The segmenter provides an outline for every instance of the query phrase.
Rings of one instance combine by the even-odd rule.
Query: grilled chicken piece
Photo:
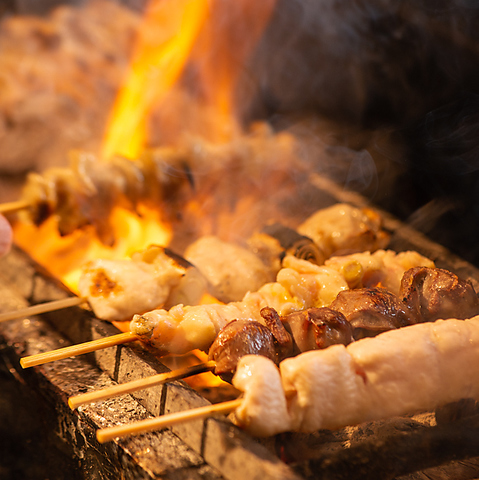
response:
[[[260,313],[269,329],[274,337],[278,360],[278,364],[283,359],[293,355],[293,339],[292,337],[285,328],[276,310],[270,307],[266,307],[261,309]]]
[[[382,228],[382,219],[377,213],[365,208],[361,209],[342,203],[321,210],[315,213],[299,226],[297,231],[301,234],[311,238],[324,254],[328,258],[334,255],[343,255],[356,252],[371,251],[385,248],[389,241],[389,235]]]
[[[379,287],[344,291],[339,293],[335,301],[331,303],[330,308],[343,314],[353,328],[353,335],[356,340],[368,336],[373,336],[385,331],[398,328],[417,323],[416,318],[412,315],[407,307],[401,303],[398,297],[387,290]]]
[[[234,386],[244,392],[242,405],[235,412],[237,423],[255,435],[268,436],[288,431],[312,432],[322,429],[335,429],[390,417],[426,411],[465,398],[479,398],[479,316],[468,320],[451,319],[413,325],[354,342],[347,346],[335,345],[325,349],[307,352],[281,362],[279,368],[265,357],[245,356],[240,360],[233,381]]]
[[[311,350],[322,349],[334,344],[342,344],[347,345],[353,341],[353,331],[352,327],[343,314],[328,307],[322,307],[320,308],[312,308],[297,312],[292,313],[281,317],[281,320],[294,339],[295,347],[294,354]]]
[[[288,256],[283,263],[288,266],[279,271],[276,282],[265,284],[257,292],[248,292],[242,301],[223,304],[210,304],[191,306],[177,305],[169,310],[163,309],[154,310],[141,315],[135,315],[130,325],[130,330],[140,337],[142,341],[152,346],[162,353],[185,353],[193,349],[201,349],[207,351],[221,329],[231,320],[254,320],[264,324],[260,312],[263,307],[272,307],[282,315],[312,307],[328,305],[337,295],[339,291],[347,289],[347,283],[338,271],[324,266],[317,266],[307,261]]]
[[[279,363],[273,335],[267,327],[255,321],[237,320],[233,320],[227,324],[220,331],[209,350],[209,360],[214,360],[216,364],[214,373],[230,383],[236,370],[237,364],[240,358],[248,354],[265,356],[276,363]]]
[[[209,359],[216,361],[215,373],[230,383],[239,361],[243,356],[251,354],[264,356],[278,363],[284,359],[305,351],[325,348],[330,345],[339,343],[347,345],[353,340],[351,327],[342,314],[327,308],[313,308],[281,317],[273,308],[265,307],[260,312],[267,326],[255,321],[239,320],[234,320],[226,324],[221,330],[209,350]]]
[[[223,241],[216,236],[204,236],[189,246],[186,250],[184,256],[202,272],[207,279],[211,287],[210,294],[222,302],[240,301],[248,291],[255,291],[265,284],[274,281],[280,265],[267,264],[251,251],[239,245]]]
[[[418,267],[409,269],[404,275],[401,283],[400,298],[409,308],[414,316],[422,322],[427,322],[454,317],[460,319],[467,319],[479,314],[479,300],[473,286],[470,282],[459,279],[454,273],[440,268],[432,268]]]
[[[414,251],[407,251],[397,253],[391,250],[378,250],[373,253],[368,252],[364,252],[343,256],[335,256],[325,261],[325,265],[336,269],[341,272],[348,282],[349,288],[364,288],[381,286],[395,294],[399,295],[400,286],[403,275],[408,269],[419,266],[434,267],[434,262]]]
[[[84,267],[79,283],[79,289],[81,296],[87,298],[92,309],[99,318],[114,321],[130,320],[134,314],[148,311],[178,300],[184,303],[198,303],[201,297],[206,292],[206,282],[195,268],[177,255],[162,247],[151,246],[144,251],[135,253],[130,260],[96,260],[88,262]]]

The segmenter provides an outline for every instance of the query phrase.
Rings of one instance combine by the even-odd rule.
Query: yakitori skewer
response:
[[[146,432],[165,428],[175,424],[211,417],[215,415],[230,413],[240,406],[242,402],[241,398],[213,405],[209,405],[186,411],[174,413],[125,425],[121,425],[98,430],[97,433],[97,438],[100,443],[104,443],[113,440],[114,438],[140,434]]]
[[[202,237],[189,246],[183,257],[167,248],[151,245],[143,251],[135,252],[129,260],[114,260],[96,259],[85,263],[79,284],[80,299],[46,303],[41,307],[35,306],[27,309],[0,315],[0,322],[48,312],[88,302],[97,317],[109,321],[129,320],[134,314],[150,311],[161,306],[169,308],[177,304],[197,304],[206,291],[222,302],[240,301],[248,291],[255,291],[266,283],[274,281],[281,266],[281,258],[285,253],[317,263],[324,262],[323,252],[310,239],[289,228],[278,224],[268,225],[259,233],[249,238],[249,248],[227,242],[212,236]],[[362,222],[368,217],[352,207],[340,204],[316,212],[321,216],[319,223],[340,212],[351,219],[360,216]],[[356,243],[355,237],[364,236],[360,227],[355,228],[350,226],[344,229],[347,239],[340,244],[353,247]],[[318,222],[309,220],[304,225]]]
[[[0,204],[0,214],[6,214],[13,213],[30,208],[33,206],[31,203],[25,200],[16,200],[18,201],[7,202]]]
[[[355,249],[364,238],[372,240],[367,246],[372,251],[385,239],[380,227],[380,221],[376,219],[368,225],[369,213],[345,204],[338,204],[317,212],[298,227],[317,237],[317,242],[324,244],[320,249],[310,238],[291,229],[277,224],[266,226],[263,231],[249,238],[249,248],[228,243],[211,236],[201,238],[188,247],[184,258],[167,248],[153,245],[140,252],[135,252],[129,260],[108,260],[98,259],[85,263],[79,285],[81,299],[45,304],[20,311],[0,314],[0,322],[81,304],[87,301],[97,317],[109,321],[129,320],[133,315],[161,307],[168,308],[178,304],[197,304],[206,291],[222,302],[240,301],[247,291],[255,291],[267,282],[273,282],[282,265],[280,259],[285,253],[317,263],[325,262],[324,250],[335,242],[335,248]],[[334,229],[332,218],[340,216],[339,227]],[[345,272],[345,276],[351,276],[354,272]]]
[[[231,205],[247,188],[249,193],[263,194],[265,188],[296,188],[297,177],[291,179],[291,158],[298,159],[294,139],[285,132],[277,134],[266,128],[245,136],[240,140],[215,146],[197,138],[187,142],[181,147],[165,147],[144,151],[138,158],[130,159],[117,155],[106,161],[89,152],[70,151],[70,167],[53,167],[40,174],[33,172],[28,175],[21,199],[31,205],[26,216],[38,226],[53,214],[58,220],[58,229],[63,236],[90,225],[95,228],[100,239],[108,244],[112,241],[112,230],[109,224],[111,212],[118,204],[136,211],[143,205],[155,208],[161,207],[163,217],[176,217],[177,213],[188,201],[205,192],[209,194],[214,189],[216,197],[225,197],[217,203]],[[257,181],[258,168],[264,177],[270,172],[274,172],[276,182],[267,185]],[[306,178],[310,170],[301,162],[295,162],[297,171],[301,170]],[[222,182],[217,182],[220,175]]]
[[[106,348],[135,341],[138,340],[138,336],[128,332],[115,335],[86,342],[81,344],[64,347],[56,350],[33,355],[21,358],[20,361],[22,368],[28,368],[40,365],[54,361],[72,357],[83,354],[89,353]]]
[[[180,301],[186,304],[198,303],[207,290],[206,281],[202,274],[189,262],[169,249],[155,245],[151,245],[143,251],[135,252],[130,259],[109,260],[99,259],[88,262],[84,265],[79,284],[80,296],[46,302],[15,311],[0,313],[0,322],[22,318],[88,303],[97,317],[111,322],[129,320],[134,314],[163,306],[168,302],[175,304]]]
[[[347,290],[340,293],[330,307],[312,308],[280,317],[274,309],[268,307],[261,310],[265,325],[252,321],[232,320],[221,329],[209,350],[209,362],[196,366],[210,369],[224,380],[231,382],[241,358],[247,355],[261,355],[279,364],[283,359],[308,351],[322,349],[339,344],[348,345],[355,340],[412,324],[433,321],[439,318],[446,318],[453,312],[460,318],[467,318],[479,313],[479,302],[474,290],[468,282],[456,282],[457,277],[442,269],[420,268],[409,269],[403,277],[401,292],[402,302],[390,292],[380,288]],[[89,393],[75,397],[70,406],[75,406],[156,385],[156,378],[162,383],[164,378],[160,375],[112,387],[93,393]],[[196,374],[195,370],[181,370],[168,374],[177,378]]]
[[[207,417],[219,412],[226,413],[235,411],[235,423],[255,436],[269,436],[288,431],[310,433],[323,429],[335,430],[351,425],[432,410],[440,406],[466,398],[479,399],[479,316],[466,320],[451,319],[417,324],[383,333],[373,338],[362,339],[347,346],[334,345],[323,350],[310,351],[282,361],[278,367],[271,360],[261,356],[249,355],[241,358],[232,384],[244,394],[240,398],[212,406],[203,407],[97,431],[97,439],[102,443],[121,437],[164,428],[179,423]]]
[[[41,314],[81,305],[89,301],[85,298],[81,297],[68,297],[63,299],[47,302],[35,305],[14,311],[4,313],[0,314],[0,323],[6,321],[29,317],[30,316]]]
[[[68,403],[72,411],[82,405],[88,404],[125,394],[132,393],[136,391],[163,384],[168,382],[185,378],[199,374],[213,371],[216,365],[215,361],[208,361],[203,363],[173,370],[169,372],[154,375],[129,382],[105,388],[94,392],[90,392],[75,396],[69,398]]]
[[[312,307],[329,305],[341,291],[349,289],[348,280],[357,286],[362,284],[361,278],[381,279],[383,285],[395,285],[399,283],[406,264],[433,264],[415,252],[404,252],[397,255],[392,252],[379,251],[374,254],[357,254],[332,260],[330,265],[318,266],[294,257],[286,257],[283,262],[285,266],[278,275],[278,282],[265,285],[256,292],[247,294],[242,302],[232,302],[228,304],[212,304],[189,306],[178,305],[167,311],[162,309],[153,311],[143,315],[135,315],[129,326],[132,337],[156,349],[159,354],[173,353],[182,354],[195,349],[208,350],[219,332],[225,325],[233,320],[256,320],[262,323],[261,308],[271,306],[282,316]],[[55,351],[44,353],[41,363],[56,360]],[[361,267],[354,270],[355,278],[348,276],[350,261]],[[389,267],[382,271],[376,265],[381,264],[383,257],[387,259]],[[86,352],[90,351],[88,343],[84,344]],[[195,329],[194,339],[191,336],[191,329]],[[468,294],[475,299],[475,292]],[[371,277],[371,267],[375,275]]]

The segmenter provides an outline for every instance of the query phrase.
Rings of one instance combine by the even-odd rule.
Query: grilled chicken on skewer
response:
[[[414,252],[397,255],[398,261],[392,269],[393,259],[382,251],[378,251],[373,254],[361,254],[344,257],[337,261],[333,259],[329,264],[318,266],[306,261],[290,256],[285,257],[282,268],[278,274],[276,282],[264,285],[256,292],[248,292],[241,302],[233,302],[221,305],[217,304],[190,306],[178,305],[169,310],[157,309],[142,315],[135,315],[130,325],[130,331],[135,334],[144,342],[165,353],[185,353],[195,348],[207,350],[226,323],[233,320],[254,320],[263,322],[259,312],[264,307],[272,307],[282,316],[309,308],[329,306],[340,292],[349,289],[349,284],[369,286],[370,282],[379,278],[390,284],[398,284],[405,270],[400,269],[406,257],[410,255],[410,263],[417,265],[434,265],[431,261]],[[387,264],[382,260],[388,258]]]
[[[388,234],[382,230],[382,219],[375,211],[366,208],[360,209],[341,202],[330,207],[318,211],[303,222],[297,229],[298,233],[310,238],[320,247],[326,258],[358,252],[373,251],[385,248],[389,240]]]
[[[181,354],[196,349],[207,351],[221,329],[231,320],[242,320],[264,322],[259,312],[264,307],[272,307],[282,316],[314,306],[327,306],[334,300],[339,292],[348,289],[348,281],[357,284],[362,284],[361,278],[371,277],[371,273],[377,268],[376,262],[365,262],[364,267],[354,258],[355,269],[345,268],[345,262],[335,266],[318,266],[292,256],[286,256],[283,262],[284,268],[278,273],[277,282],[264,285],[259,291],[247,294],[242,302],[232,302],[228,304],[211,304],[191,306],[177,305],[169,310],[161,309],[154,310],[143,315],[135,315],[129,326],[130,331],[129,340],[137,339],[146,345],[155,349],[158,354],[174,353]],[[22,366],[27,367],[49,362],[48,355],[42,353],[39,359],[35,358],[22,359]],[[391,275],[396,276],[399,268],[389,269],[384,274],[386,279]],[[430,264],[430,260],[419,256],[423,263]],[[52,352],[52,361],[56,359],[59,352]],[[81,353],[87,353],[88,341],[84,348]],[[92,342],[92,351],[99,348]],[[374,264],[374,270],[370,270],[370,264]],[[63,356],[57,358],[67,358],[68,352]],[[418,259],[417,254],[413,252],[413,257]]]
[[[336,429],[349,425],[427,410],[465,398],[479,399],[479,316],[468,320],[451,319],[413,325],[383,333],[373,338],[362,339],[347,346],[335,345],[323,350],[308,352],[283,361],[279,368],[268,358],[257,356],[246,356],[240,359],[233,381],[234,386],[244,392],[242,404],[236,411],[236,422],[255,435],[266,436],[288,431],[312,432],[321,429]]]
[[[310,351],[282,361],[278,367],[272,359],[259,355],[247,355],[240,358],[233,380],[234,386],[244,393],[237,400],[210,406],[99,430],[96,436],[101,443],[117,438],[163,428],[179,423],[210,416],[218,412],[227,413],[234,412],[234,422],[255,436],[264,437],[290,431],[310,433],[324,429],[335,430],[351,425],[429,410],[463,399],[479,399],[479,316],[466,320],[450,319],[418,324],[382,333],[375,337],[362,339],[347,345],[334,345],[322,350]]]
[[[222,302],[240,301],[248,291],[256,291],[264,284],[273,282],[281,266],[281,256],[282,250],[278,248],[270,254],[269,258],[265,261],[249,249],[240,245],[226,242],[215,236],[204,236],[191,244],[185,251],[184,257],[197,267],[208,281],[209,293]]]
[[[125,260],[93,260],[85,266],[79,285],[81,296],[79,303],[88,301],[97,317],[109,321],[129,320],[133,314],[143,313],[159,307],[170,308],[175,305],[189,305],[198,303],[204,291],[204,278],[210,294],[223,302],[241,301],[247,292],[256,291],[267,282],[272,282],[281,268],[281,259],[286,255],[290,254],[320,265],[326,258],[323,251],[308,238],[285,226],[274,224],[265,227],[263,231],[252,235],[245,246],[225,242],[214,236],[202,237],[187,248],[186,257],[196,268],[169,250],[154,246],[133,255],[132,262]],[[362,270],[381,270],[384,263],[380,258],[371,263],[369,254],[358,262],[352,262],[347,259],[338,261],[351,288],[362,277]],[[359,241],[354,236],[365,237],[361,222],[349,222],[352,226],[347,232],[341,246],[349,245],[352,249]],[[370,215],[347,205],[341,205],[341,211],[348,211],[351,217],[369,219]],[[375,239],[370,246],[375,248],[385,237],[377,220],[377,230],[366,237]],[[323,241],[333,242],[332,237],[339,236],[338,231],[330,228],[322,237]],[[417,253],[411,265],[423,265],[423,259]],[[13,311],[11,316],[4,314],[1,321],[19,318]],[[326,217],[332,215],[328,211],[334,207],[323,210]],[[406,252],[406,258],[415,254]],[[321,210],[316,215],[320,217]],[[62,303],[58,308],[64,308]]]
[[[478,302],[477,296],[471,283],[460,279],[450,271],[438,268],[434,269],[419,267],[409,269],[402,279],[400,293],[401,300],[408,305],[413,315],[423,319],[421,321],[434,321],[439,319],[450,318],[467,319],[477,314]]]
[[[381,332],[417,323],[417,319],[408,308],[396,295],[383,288],[375,287],[349,290],[340,292],[334,301],[330,304],[331,309],[340,313],[346,318],[352,327],[354,339],[358,339],[367,336],[374,336]]]
[[[174,305],[181,302],[189,305],[198,303],[207,290],[207,282],[198,269],[181,257],[168,249],[157,246],[150,246],[146,250],[133,253],[131,260],[96,260],[86,263],[79,284],[80,295],[87,299],[96,316],[111,321],[119,321],[130,320],[134,314],[167,305]]]
[[[251,132],[232,142],[219,145],[209,143],[200,139],[187,139],[181,147],[165,147],[143,152],[139,158],[132,160],[121,157],[115,157],[101,161],[92,154],[84,152],[71,152],[70,168],[52,168],[41,174],[33,173],[28,176],[22,197],[30,206],[24,215],[38,225],[54,214],[58,219],[58,228],[61,235],[67,235],[88,225],[93,225],[102,241],[107,244],[114,242],[109,224],[109,217],[113,207],[119,205],[136,212],[140,204],[157,209],[160,205],[164,219],[174,221],[178,211],[184,211],[189,201],[198,201],[206,212],[214,214],[219,205],[226,205],[230,212],[241,197],[240,192],[248,191],[260,199],[271,189],[294,189],[298,180],[291,177],[291,158],[299,159],[295,138],[286,133],[277,134],[267,128],[252,128]],[[296,161],[296,172],[306,179],[309,169],[305,162]],[[213,205],[204,203],[204,198],[214,198],[219,201]],[[275,182],[265,182],[260,179],[273,177]]]
[[[195,368],[209,368],[213,365],[213,372],[224,380],[231,382],[240,359],[248,355],[257,355],[265,357],[278,364],[284,359],[309,351],[327,348],[332,345],[348,345],[354,341],[353,333],[360,337],[366,332],[368,336],[376,335],[385,329],[391,330],[418,322],[427,322],[431,315],[431,311],[438,312],[434,302],[429,302],[430,309],[423,309],[423,317],[419,314],[408,317],[405,313],[410,307],[413,311],[414,303],[405,305],[392,293],[380,288],[372,288],[341,292],[331,306],[343,310],[348,317],[356,323],[355,329],[342,313],[327,307],[308,309],[280,317],[274,309],[267,307],[260,312],[267,326],[255,321],[234,320],[225,325],[218,334],[209,351],[209,362]],[[424,290],[424,300],[436,298],[439,291],[446,308],[442,312],[454,305],[460,310],[464,295],[458,295],[458,290],[462,293],[467,289],[467,296],[474,297],[476,301],[470,301],[468,312],[472,315],[479,313],[479,301],[471,284],[458,280],[448,284],[449,288],[444,288],[440,283],[436,289]],[[118,394],[128,393],[179,377],[176,372],[171,372],[167,378],[156,376],[113,387],[100,391],[74,397],[71,402],[72,408],[83,404],[105,399]],[[424,269],[423,276],[439,276],[456,277],[449,272],[438,269]],[[413,268],[404,275],[404,286],[409,285],[409,278],[418,270]],[[398,310],[402,321],[398,322]],[[361,328],[356,327],[359,321]],[[355,295],[348,296],[347,292]]]
[[[470,282],[461,280],[451,272],[442,269],[419,267],[405,271],[400,298],[383,288],[376,287],[341,291],[329,307],[311,308],[281,316],[271,307],[263,308],[260,313],[267,328],[261,326],[258,322],[232,321],[221,330],[209,350],[209,359],[218,362],[215,372],[230,381],[239,359],[248,354],[262,355],[277,363],[283,359],[308,351],[322,349],[338,344],[347,345],[360,338],[375,336],[383,332],[400,328],[418,323],[430,322],[433,317],[447,318],[450,310],[458,311],[460,319],[470,318],[479,314],[479,299]],[[415,311],[417,297],[412,299],[404,294],[409,291],[410,279],[419,269],[423,278],[443,278],[444,282],[433,283],[423,290],[419,299],[424,304],[421,311]],[[434,301],[440,296],[441,302]]]
[[[340,343],[346,345],[353,341],[351,326],[342,315],[326,307],[320,308],[312,308],[280,317],[276,311],[269,307],[264,307],[260,313],[267,326],[255,321],[235,320],[231,321],[222,328],[209,350],[208,359],[216,362],[214,373],[230,383],[240,358],[251,354],[264,356],[277,363],[284,359],[306,351],[325,348],[330,345]]]
[[[152,245],[143,251],[133,254],[131,260],[115,260],[99,259],[88,262],[84,267],[79,283],[80,298],[76,304],[70,302],[50,305],[52,310],[88,302],[98,318],[110,321],[130,320],[133,315],[161,307],[170,308],[175,305],[196,305],[207,290],[215,298],[223,302],[241,301],[247,292],[257,290],[263,285],[274,280],[281,267],[282,258],[289,253],[316,263],[323,263],[324,256],[310,239],[285,226],[276,224],[265,227],[264,231],[253,235],[246,246],[226,242],[214,236],[201,237],[187,248],[184,259],[167,248]],[[0,322],[20,317],[15,312],[0,315]],[[360,273],[357,266],[346,273],[347,278]],[[50,311],[48,305],[42,305],[40,312]],[[376,268],[382,268],[380,263],[376,262]],[[17,312],[21,317],[26,315],[22,312]]]
[[[246,355],[260,355],[271,359],[276,363],[301,351],[323,348],[333,343],[342,343],[347,344],[352,341],[351,328],[347,329],[347,320],[337,321],[327,308],[305,311],[282,318],[271,308],[264,308],[261,312],[267,326],[255,321],[234,320],[226,325],[219,333],[209,350],[209,358],[208,362],[190,367],[171,371],[165,374],[160,374],[69,398],[69,405],[73,410],[79,406],[147,388],[207,371],[212,371],[226,381],[231,382],[239,359]],[[298,333],[297,337],[290,335],[286,329],[291,325],[298,325],[301,321],[303,325],[310,323],[313,328],[290,329]],[[305,346],[306,350],[301,350],[298,345]]]

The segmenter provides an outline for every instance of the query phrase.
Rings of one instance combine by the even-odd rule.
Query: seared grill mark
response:
[[[92,297],[98,297],[100,296],[107,297],[113,293],[119,293],[123,291],[123,288],[116,282],[108,277],[108,276],[104,270],[98,270],[94,276],[92,284],[90,288],[90,293]]]

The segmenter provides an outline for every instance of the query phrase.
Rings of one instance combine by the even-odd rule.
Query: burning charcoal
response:
[[[356,340],[368,336],[374,336],[382,332],[402,327],[416,323],[415,319],[410,313],[407,307],[401,303],[398,297],[387,290],[383,288],[376,287],[353,290],[349,290],[340,292],[335,300],[331,303],[330,308],[343,314],[352,326],[354,331],[353,335]]]
[[[460,279],[454,274],[447,270],[436,268],[416,267],[406,271],[401,282],[400,297],[409,308],[414,316],[423,322],[434,321],[438,319],[456,318],[461,319],[471,318],[479,313],[479,300],[471,283]]]

